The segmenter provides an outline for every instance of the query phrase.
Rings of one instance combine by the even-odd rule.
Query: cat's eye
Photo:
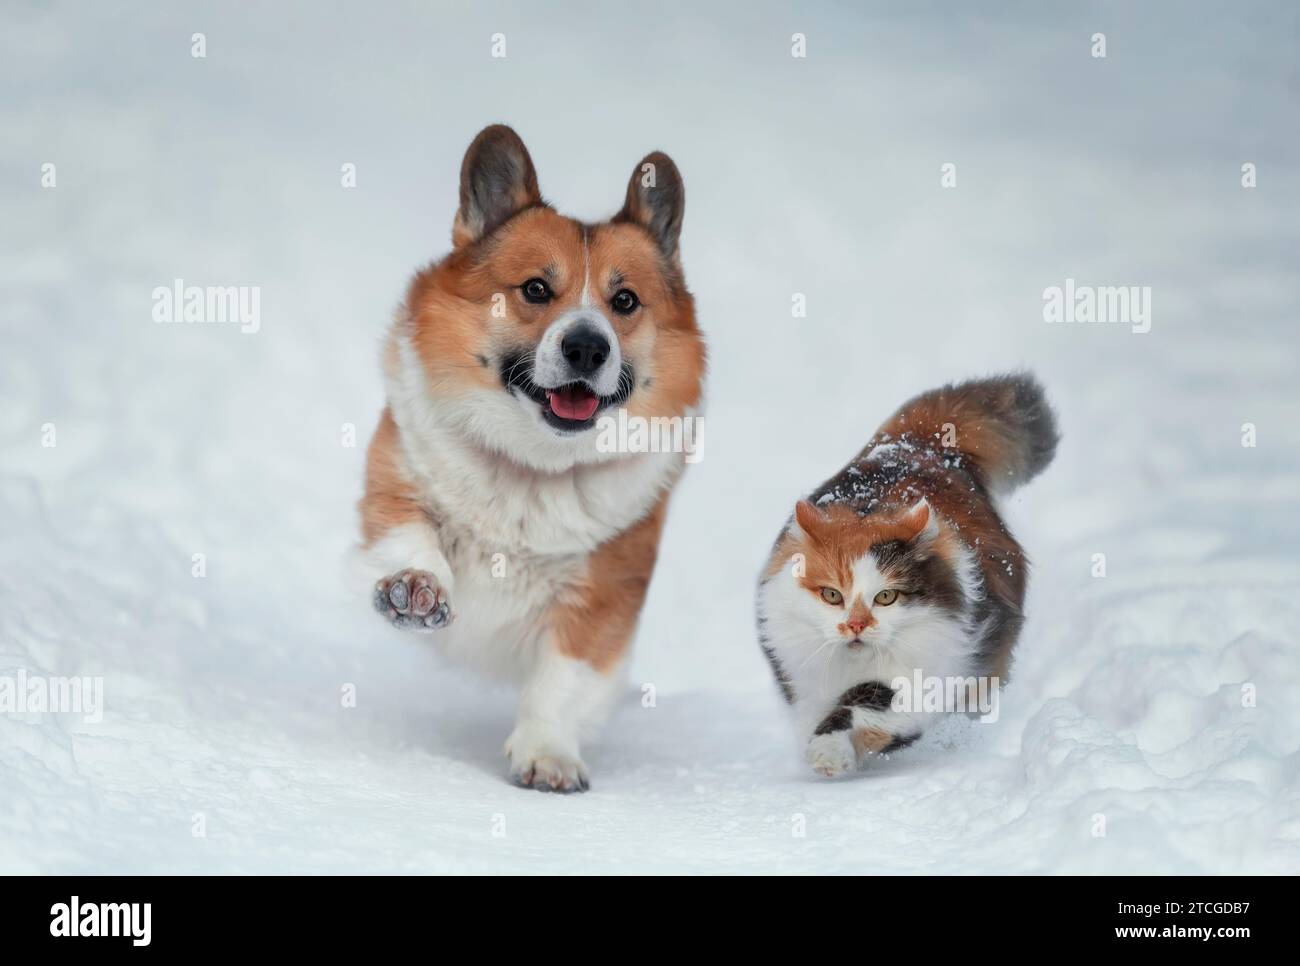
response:
[[[899,591],[892,589],[884,589],[874,596],[874,603],[881,606],[887,606],[892,604],[898,599]]]
[[[823,587],[821,590],[821,597],[828,603],[834,605],[841,605],[843,602],[843,597],[840,591],[830,587]]]
[[[551,299],[551,292],[546,282],[539,278],[531,278],[520,287],[525,299],[529,302],[536,304],[543,304]]]

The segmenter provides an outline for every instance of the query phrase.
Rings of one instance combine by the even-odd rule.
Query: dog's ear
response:
[[[665,153],[655,151],[648,155],[636,166],[628,185],[625,205],[613,221],[638,223],[650,233],[666,257],[676,264],[679,260],[678,243],[681,230],[684,210],[684,185],[676,165]]]
[[[452,233],[454,247],[459,248],[474,243],[490,233],[522,209],[542,203],[533,163],[523,142],[513,129],[504,125],[492,125],[480,132],[466,151],[461,168],[459,206]]]

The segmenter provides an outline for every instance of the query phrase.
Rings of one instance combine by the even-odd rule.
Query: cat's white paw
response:
[[[825,777],[831,778],[838,777],[855,769],[857,761],[855,750],[848,729],[814,736],[809,741],[806,751],[806,759],[815,772]]]
[[[577,755],[562,749],[545,735],[521,724],[512,734],[505,744],[505,751],[509,759],[511,780],[517,785],[538,790],[566,793],[587,791],[590,785],[586,766]]]

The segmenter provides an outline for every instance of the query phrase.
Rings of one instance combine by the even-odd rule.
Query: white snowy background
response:
[[[1300,448],[1297,315],[1300,134],[1295,4],[889,4],[371,4],[13,3],[0,22],[0,675],[102,675],[107,709],[98,724],[74,714],[0,714],[0,872],[1300,872]],[[600,742],[588,750],[594,791],[564,798],[509,786],[500,749],[512,721],[512,695],[441,666],[432,641],[393,633],[343,587],[340,561],[355,538],[365,443],[382,404],[379,336],[413,269],[447,251],[461,153],[478,128],[510,122],[531,147],[544,192],[563,212],[595,220],[616,211],[633,164],[652,148],[668,150],[686,176],[685,264],[712,352],[706,451],[676,494],[626,693]],[[792,501],[839,467],[903,398],[945,380],[1030,366],[1048,386],[1065,434],[1056,463],[1005,508],[1035,564],[1015,675],[994,726],[959,722],[856,779],[825,783],[804,769],[753,634],[752,582]],[[261,286],[261,331],[153,323],[151,291],[172,283]],[[1066,281],[1152,287],[1153,327],[1045,324],[1042,290]],[[940,165],[957,165],[957,188],[940,188]],[[807,34],[807,59],[790,56],[793,32]],[[43,163],[57,165],[57,188],[40,187]],[[794,292],[807,295],[808,317],[790,317]],[[202,31],[208,56],[191,58],[191,34]],[[507,58],[489,56],[496,32],[507,35]],[[1106,33],[1107,57],[1091,57],[1093,33]],[[191,576],[192,554],[206,553],[207,577]],[[357,425],[357,448],[340,445],[343,424]],[[1258,446],[1242,447],[1242,424],[1256,424]],[[1258,187],[1241,186],[1245,162],[1257,165]],[[357,165],[357,188],[339,185],[347,162]]]

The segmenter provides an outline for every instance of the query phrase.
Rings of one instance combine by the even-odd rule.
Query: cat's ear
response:
[[[453,227],[453,246],[459,248],[480,240],[524,208],[542,203],[533,162],[522,140],[509,126],[493,124],[480,132],[468,148],[462,162],[459,206]]]
[[[805,500],[797,503],[795,510],[795,520],[800,529],[810,537],[815,537],[824,527],[827,521],[820,511],[810,502]]]
[[[938,532],[937,518],[933,512],[927,500],[923,497],[905,512],[899,520],[899,524],[907,535],[907,541],[926,540],[933,538]]]

